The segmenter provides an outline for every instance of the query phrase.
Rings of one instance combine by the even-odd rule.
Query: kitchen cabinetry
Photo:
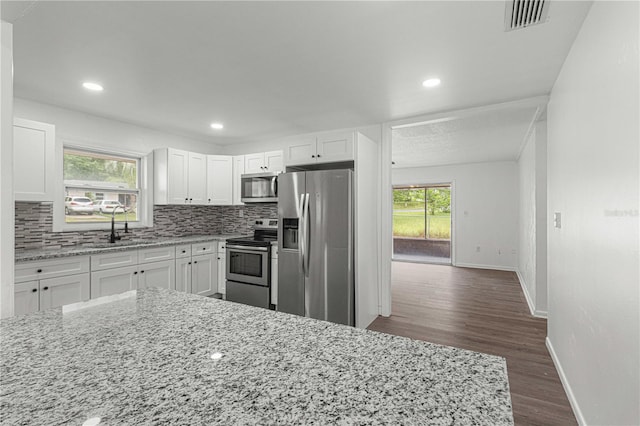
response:
[[[277,305],[278,280],[278,245],[273,243],[272,247],[270,263],[271,261],[271,304]]]
[[[55,129],[54,125],[23,119],[15,118],[13,127],[14,165],[14,193],[16,201],[54,201],[55,165]]]
[[[233,205],[245,205],[241,200],[242,195],[241,192],[241,177],[245,172],[245,158],[244,154],[239,156],[234,156],[233,159]]]
[[[203,243],[195,243],[189,246],[183,245],[176,247],[176,277],[175,288],[180,291],[206,296],[216,293],[218,285],[218,281],[216,247],[217,242],[207,242]]]
[[[206,184],[207,156],[203,154],[192,153],[171,148],[154,150],[154,204],[206,204],[206,197],[207,193]]]
[[[218,242],[217,260],[218,262],[218,281],[217,292],[223,295],[227,294],[226,293],[226,242]]]
[[[14,309],[16,315],[29,313],[90,299],[89,272],[89,256],[80,256],[82,257],[65,258],[43,261],[26,262],[17,264],[15,270]]]
[[[213,155],[207,155],[207,178],[206,182],[207,192],[207,205],[231,205],[233,201],[233,157],[229,156]]]
[[[91,257],[92,272],[91,277],[91,297],[95,298],[119,293],[140,288],[146,288],[151,286],[171,289],[175,289],[176,272],[175,265],[175,246],[157,247],[96,255]]]
[[[281,172],[284,168],[282,151],[272,151],[268,152],[249,154],[245,155],[245,162],[244,173],[249,174],[271,172]]]
[[[354,132],[336,132],[317,135],[313,135],[297,139],[288,143],[285,152],[285,162],[287,166],[309,164],[349,161],[353,161],[355,157],[354,148]]]

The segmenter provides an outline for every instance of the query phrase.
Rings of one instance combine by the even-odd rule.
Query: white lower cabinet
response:
[[[15,272],[14,301],[14,314],[19,315],[29,313],[90,299],[89,256],[81,256],[49,260],[26,262],[16,263]]]
[[[15,284],[15,289],[14,310],[16,315],[20,315],[61,306],[73,303],[84,301],[90,299],[89,288],[89,273],[67,276],[19,283]]]
[[[102,270],[91,273],[91,298],[95,298],[117,294],[136,289],[138,281],[138,265],[134,265],[120,268]]]
[[[176,264],[176,275],[175,288],[177,291],[181,291],[191,293],[192,270],[191,266],[192,264],[191,257],[186,257],[184,258],[177,258],[175,262]]]
[[[206,296],[212,295],[217,292],[217,268],[218,264],[216,255],[201,255],[192,257],[192,270],[191,293]]]
[[[176,273],[175,260],[166,260],[168,261],[154,262],[139,265],[138,283],[136,288],[161,287],[159,288],[175,289]]]
[[[217,257],[218,267],[218,273],[217,292],[223,295],[226,295],[226,242],[218,242],[218,253]]]

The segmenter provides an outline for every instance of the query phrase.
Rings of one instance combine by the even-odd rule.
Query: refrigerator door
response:
[[[308,208],[309,231],[307,240],[306,263],[307,276],[305,286],[305,310],[308,317],[349,325],[355,325],[353,250],[353,215],[352,188],[353,172],[348,170],[307,171],[306,191],[309,195]]]
[[[294,173],[283,173],[278,176],[278,250],[278,297],[277,310],[283,312],[304,316],[304,277],[302,261],[304,246],[302,241],[304,200],[306,199],[305,172],[300,172]]]

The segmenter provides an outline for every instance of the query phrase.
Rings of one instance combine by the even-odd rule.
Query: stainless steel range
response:
[[[227,239],[226,250],[226,299],[232,301],[269,309],[273,309],[271,302],[271,266],[270,259],[272,242],[277,241],[278,219],[259,219],[255,221],[254,235],[237,238]]]

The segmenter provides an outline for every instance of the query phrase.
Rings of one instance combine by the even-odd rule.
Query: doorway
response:
[[[427,263],[451,264],[451,238],[452,222],[451,183],[443,183],[439,184],[422,184],[393,186],[393,253],[392,260],[397,261]]]

